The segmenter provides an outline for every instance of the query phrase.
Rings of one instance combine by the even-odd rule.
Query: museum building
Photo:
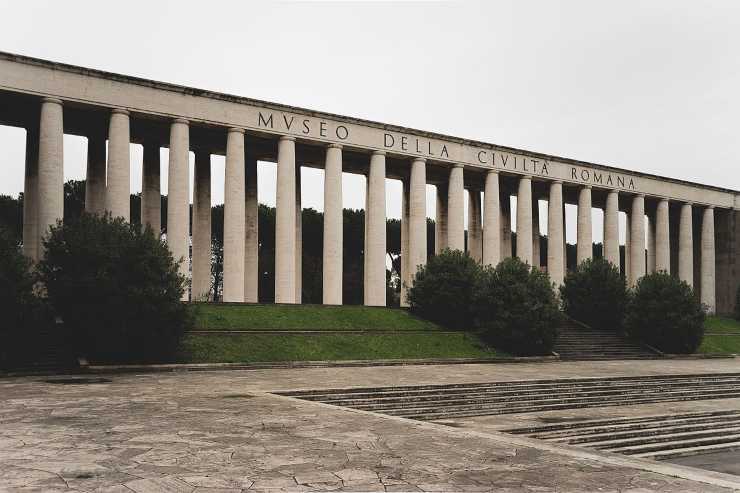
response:
[[[210,291],[211,239],[211,155],[225,155],[223,300],[233,302],[258,302],[258,238],[257,161],[277,163],[276,203],[275,302],[301,303],[301,166],[324,169],[323,303],[342,304],[342,172],[366,175],[364,304],[382,307],[386,302],[386,178],[403,183],[401,228],[402,280],[408,286],[416,268],[427,260],[426,184],[437,187],[435,248],[467,249],[478,262],[494,265],[514,252],[522,260],[547,270],[554,283],[562,284],[566,268],[564,204],[577,204],[577,262],[592,256],[592,208],[604,209],[603,257],[622,268],[630,286],[648,272],[665,270],[691,284],[712,312],[731,312],[739,279],[737,240],[739,222],[740,192],[466,139],[132,77],[0,52],[0,124],[26,129],[23,235],[24,253],[35,261],[41,256],[41,238],[63,215],[63,134],[87,137],[86,211],[130,219],[130,143],[143,145],[141,219],[156,231],[160,230],[160,148],[169,147],[167,227],[166,240],[184,275],[191,275],[192,300]],[[192,233],[189,224],[189,152],[195,153]],[[619,212],[627,215],[625,258],[620,263]],[[547,202],[547,231],[540,231],[539,201]],[[547,236],[546,263],[540,265],[540,233]],[[468,234],[465,240],[464,207],[468,191]],[[516,244],[512,246],[511,221],[516,214]],[[517,196],[515,211],[510,205],[510,196]],[[188,259],[192,240],[192,266]]]

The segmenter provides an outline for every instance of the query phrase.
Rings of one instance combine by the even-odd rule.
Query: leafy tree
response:
[[[408,298],[411,311],[419,316],[438,323],[452,329],[469,329],[473,327],[475,311],[475,304],[471,302],[477,289],[481,272],[480,265],[467,254],[460,251],[446,249],[439,255],[430,258],[426,264],[418,269],[408,293]]]
[[[18,199],[5,195],[0,195],[0,228],[4,228],[4,234],[10,236],[15,244],[20,244],[22,237],[23,219],[22,206],[23,194],[21,193]]]
[[[32,360],[34,347],[39,343],[35,338],[37,330],[51,323],[52,318],[47,306],[34,295],[35,280],[29,260],[21,253],[16,235],[0,225],[0,311],[3,321],[0,325],[0,368],[9,368]]]
[[[560,316],[554,291],[548,275],[538,269],[533,268],[514,257],[503,260],[496,268],[486,267],[481,277],[480,287],[476,289],[472,304],[478,308],[477,320],[484,337],[496,347],[516,355],[536,355],[549,354],[552,350],[557,334],[557,326]]]
[[[627,291],[624,279],[620,274],[618,267],[601,258],[584,260],[576,269],[567,272],[563,285],[559,288],[564,311],[571,317],[596,329],[621,330],[627,303]]]
[[[625,326],[629,334],[664,352],[681,354],[694,352],[701,344],[704,332],[705,309],[693,289],[685,282],[662,271],[647,275],[639,279],[628,307]]]
[[[178,273],[178,267],[166,245],[153,235],[150,229],[143,230],[140,226],[126,223],[120,218],[113,219],[108,215],[96,216],[83,213],[77,221],[57,224],[44,242],[46,255],[39,265],[39,271],[50,301],[63,320],[78,348],[93,361],[161,361],[172,357],[180,338],[193,321],[186,306],[180,302],[187,281]]]

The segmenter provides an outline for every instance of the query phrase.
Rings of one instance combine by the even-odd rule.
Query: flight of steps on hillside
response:
[[[661,459],[669,459],[707,453],[740,450],[740,410],[708,412],[599,420],[507,430],[504,432],[565,444],[590,448],[624,454],[640,458]]]
[[[553,350],[559,355],[562,360],[598,360],[621,359],[646,359],[659,357],[658,355],[637,343],[613,331],[589,329],[580,327],[574,323],[567,323],[559,328],[559,334]]]
[[[702,400],[740,397],[740,373],[672,375],[629,377],[564,379],[465,384],[310,390],[278,392],[280,395],[413,419],[430,421],[478,416],[611,406],[622,406],[649,403]]]

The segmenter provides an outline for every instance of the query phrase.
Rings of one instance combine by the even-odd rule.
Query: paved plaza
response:
[[[537,418],[509,416],[466,419],[452,425],[419,422],[273,395],[271,391],[314,388],[495,381],[569,377],[737,372],[739,364],[733,360],[594,362],[304,369],[100,375],[77,381],[72,377],[24,377],[0,379],[0,491],[104,491],[113,492],[202,491],[483,491],[492,489],[518,491],[725,491],[740,488],[740,478],[726,474],[560,446],[502,433],[497,430]],[[737,408],[737,399],[678,404],[681,410]],[[639,412],[634,409],[609,408],[583,410],[587,416]],[[677,408],[673,403],[661,405],[663,412]],[[661,409],[658,404],[647,406],[648,414]],[[578,415],[573,409],[560,415]]]

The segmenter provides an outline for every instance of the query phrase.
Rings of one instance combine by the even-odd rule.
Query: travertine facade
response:
[[[736,246],[740,192],[389,125],[0,53],[0,123],[27,128],[27,143],[24,224],[24,249],[33,260],[42,255],[40,243],[49,226],[62,216],[62,137],[65,132],[89,138],[87,211],[108,212],[129,219],[130,142],[144,145],[142,221],[159,231],[159,147],[169,147],[168,242],[185,275],[191,272],[188,252],[192,236],[193,290],[206,290],[205,267],[210,259],[205,212],[211,153],[226,155],[224,266],[224,299],[228,301],[258,301],[256,160],[277,162],[276,260],[275,301],[292,304],[301,301],[300,166],[325,168],[324,303],[342,304],[341,172],[367,175],[365,250],[365,304],[385,305],[385,179],[391,178],[403,181],[402,220],[402,281],[408,286],[417,267],[427,261],[425,185],[436,184],[438,198],[436,248],[465,248],[464,197],[468,189],[470,216],[467,245],[475,259],[493,264],[515,252],[522,259],[548,271],[556,285],[562,282],[566,270],[564,204],[578,204],[577,261],[591,257],[592,208],[604,208],[604,256],[621,267],[632,285],[648,271],[666,270],[692,284],[712,310],[731,311],[738,278],[739,253]],[[188,229],[189,152],[193,149],[197,155],[193,232]],[[628,214],[624,261],[620,261],[618,214]],[[514,246],[511,241],[511,195],[517,195],[517,238]],[[548,202],[547,229],[540,225],[539,200]],[[547,259],[540,259],[539,230],[548,236]],[[107,164],[103,146],[108,139]]]

